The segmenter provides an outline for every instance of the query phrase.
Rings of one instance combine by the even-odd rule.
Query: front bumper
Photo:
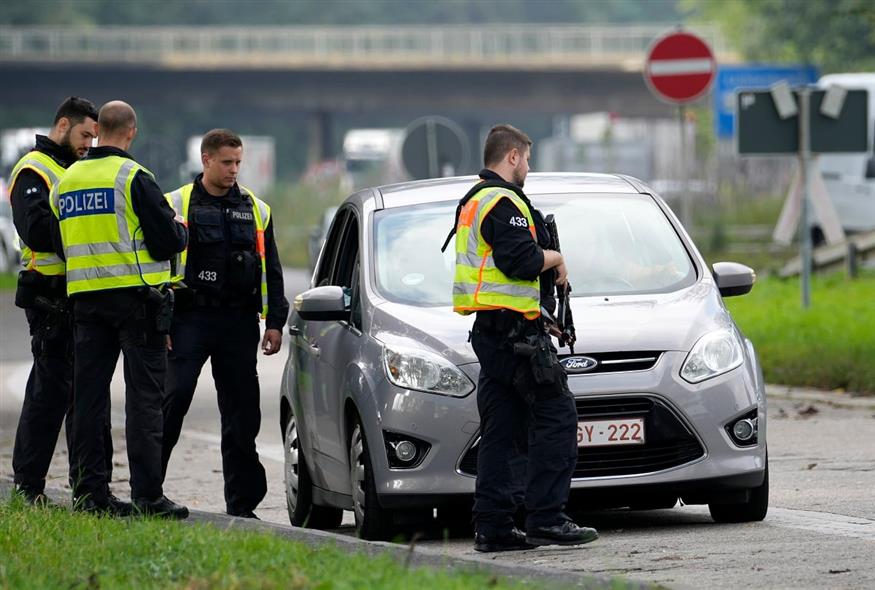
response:
[[[581,495],[591,500],[657,493],[677,494],[693,503],[707,499],[709,493],[751,488],[761,484],[766,465],[766,421],[764,392],[758,391],[752,369],[745,365],[699,384],[689,384],[678,376],[686,353],[665,351],[650,370],[570,376],[569,385],[576,398],[579,415],[600,408],[600,417],[623,417],[637,412],[646,414],[645,430],[649,448],[621,447],[582,448],[572,484],[572,498]],[[394,432],[406,432],[433,445],[423,464],[413,470],[389,469],[385,456],[373,458],[378,494],[385,507],[438,506],[471,496],[474,490],[478,418],[475,393],[460,399],[399,390],[385,397],[382,428]],[[724,426],[754,409],[760,421],[757,444],[741,448],[731,440]],[[463,366],[476,383],[477,366]],[[401,395],[406,403],[397,402]]]

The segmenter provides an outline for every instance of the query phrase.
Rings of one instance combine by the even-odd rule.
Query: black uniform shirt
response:
[[[280,262],[273,229],[273,218],[271,217],[265,228],[264,234],[268,311],[265,328],[282,330],[287,318],[289,310],[289,303],[284,294],[284,287],[283,270]],[[242,195],[237,184],[222,196],[215,196],[208,193],[202,183],[202,173],[194,180],[190,207],[195,204],[216,206],[222,208],[236,208],[242,200]]]
[[[50,190],[42,176],[30,169],[25,169],[19,173],[10,195],[14,225],[22,242],[34,251],[41,252],[56,252],[56,244],[53,238],[58,231],[58,221],[50,207]],[[43,135],[36,135],[35,150],[47,155],[64,168],[68,167],[77,160],[76,155]]]
[[[493,182],[504,183],[508,189],[513,190],[528,206],[535,222],[537,244],[532,238],[528,223],[523,213],[508,199],[503,199],[489,211],[480,228],[484,239],[493,249],[492,255],[497,268],[507,276],[528,281],[534,280],[540,276],[542,305],[552,312],[555,305],[553,296],[555,276],[555,271],[551,268],[541,274],[544,262],[543,250],[550,247],[550,238],[542,215],[531,203],[520,187],[506,182],[497,173],[485,168],[478,174],[482,179]]]

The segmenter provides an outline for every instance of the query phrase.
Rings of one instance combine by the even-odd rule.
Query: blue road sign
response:
[[[729,139],[735,135],[735,91],[740,88],[766,88],[779,81],[785,80],[792,86],[796,86],[815,83],[819,76],[817,68],[813,66],[756,64],[758,65],[719,65],[713,91],[715,132],[718,138]]]

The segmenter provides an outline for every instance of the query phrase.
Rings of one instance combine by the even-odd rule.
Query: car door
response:
[[[322,411],[317,405],[317,400],[322,399],[318,393],[319,389],[325,387],[325,376],[319,375],[319,361],[323,334],[331,323],[316,321],[305,321],[296,315],[292,320],[290,327],[295,354],[297,399],[301,409],[299,435],[306,450],[311,455],[308,459],[311,472],[314,482],[321,487],[325,485],[321,468],[325,462],[317,460],[320,453],[318,437],[317,417]],[[338,212],[328,232],[317,267],[311,287],[332,284],[332,275],[341,247],[348,215],[347,209]]]
[[[349,211],[337,257],[331,273],[330,284],[342,287],[350,296],[350,317],[343,321],[322,322],[322,329],[318,337],[319,354],[317,358],[313,399],[316,444],[323,462],[323,475],[329,488],[335,491],[347,489],[349,484],[348,456],[342,418],[345,397],[344,384],[350,368],[357,362],[361,345],[361,315],[358,288],[360,277],[359,248],[361,231],[357,213],[352,207]]]

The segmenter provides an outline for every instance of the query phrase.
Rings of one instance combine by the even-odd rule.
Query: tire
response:
[[[357,533],[360,538],[370,540],[391,540],[395,534],[394,517],[392,511],[384,509],[379,505],[373,475],[372,463],[370,458],[368,445],[360,421],[356,418],[349,443],[349,458],[353,505]]]
[[[316,529],[334,529],[340,526],[344,510],[338,508],[321,506],[312,504],[312,483],[303,453],[299,442],[296,418],[292,413],[285,428],[284,443],[285,486],[286,490],[287,507],[290,523],[294,526]]]
[[[759,486],[750,490],[747,502],[731,504],[709,504],[709,511],[714,521],[718,523],[734,523],[762,521],[768,512],[769,488],[769,474],[767,463],[763,483]]]

